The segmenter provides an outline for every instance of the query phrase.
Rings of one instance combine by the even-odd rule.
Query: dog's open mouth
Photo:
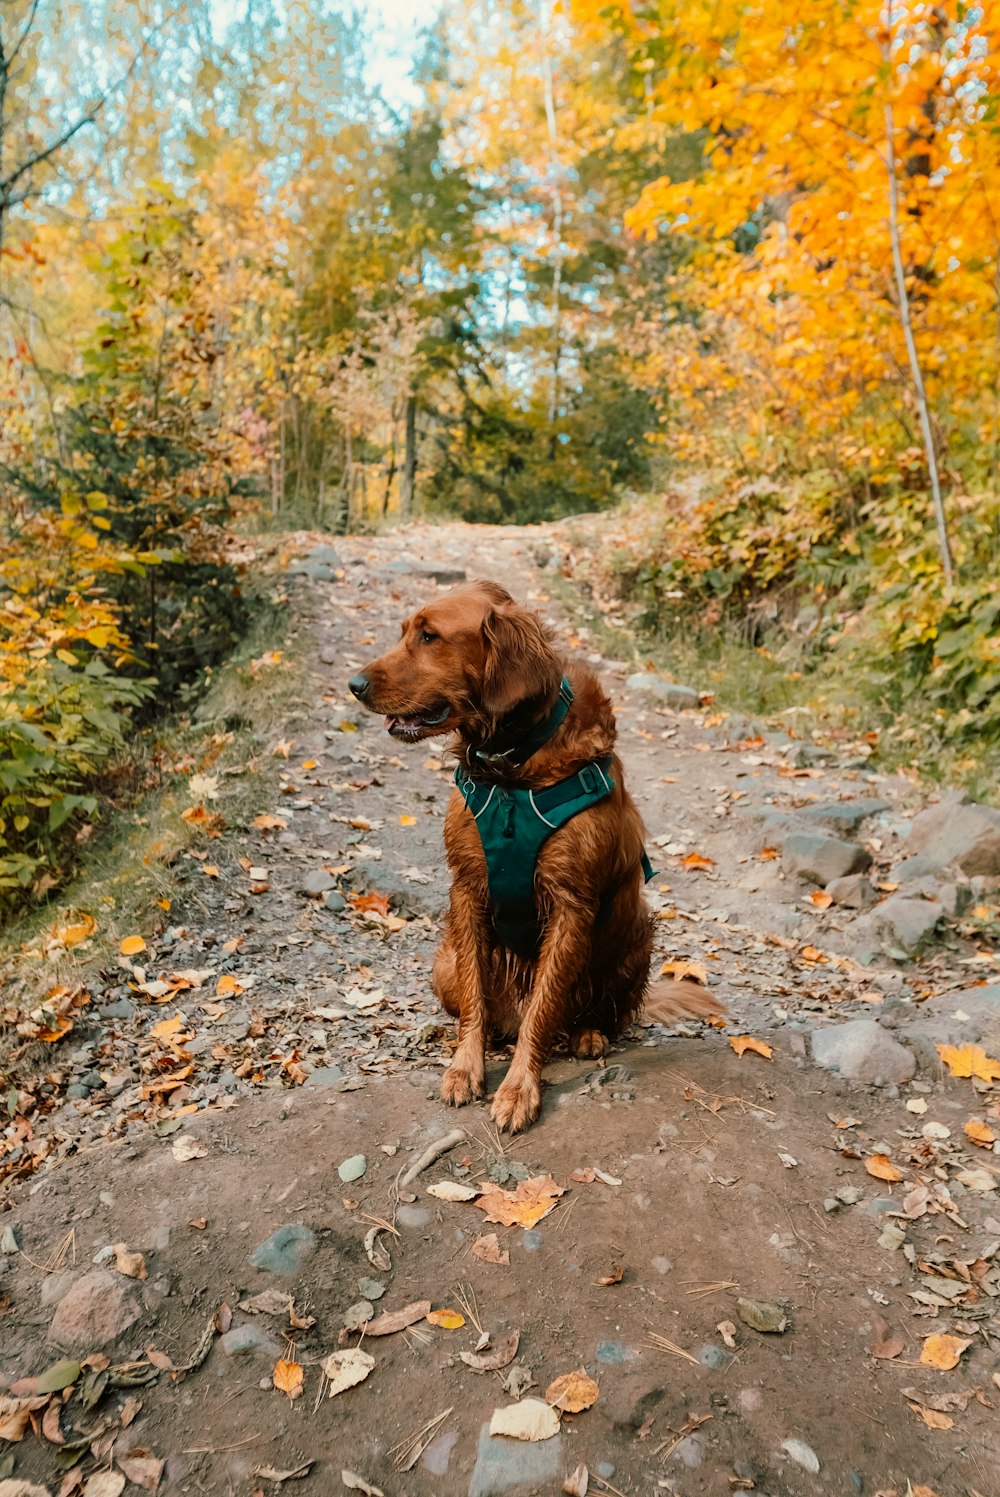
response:
[[[385,716],[384,725],[390,736],[404,740],[415,741],[422,737],[434,734],[446,721],[450,713],[450,706],[446,704],[439,709],[411,715],[391,714]]]

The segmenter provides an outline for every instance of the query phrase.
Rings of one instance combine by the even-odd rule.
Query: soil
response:
[[[744,810],[879,797],[888,808],[858,832],[885,883],[927,789],[872,769],[863,744],[828,744],[807,755],[784,728],[729,719],[709,701],[682,711],[624,683],[637,661],[610,660],[550,596],[543,564],[559,531],[448,525],[314,547],[296,584],[296,624],[309,640],[297,718],[278,746],[284,780],[258,812],[273,824],[232,826],[174,864],[170,911],[150,911],[146,950],[104,973],[37,1074],[32,1127],[8,1130],[0,1264],[0,1409],[68,1351],[111,1363],[104,1397],[85,1411],[77,1382],[56,1424],[0,1447],[0,1476],[107,1497],[94,1472],[140,1473],[162,1493],[338,1492],[344,1470],[390,1497],[555,1493],[582,1462],[593,1492],[919,1494],[999,1497],[1000,1157],[966,1138],[965,1123],[997,1119],[996,1090],[947,1073],[935,1044],[990,1040],[1000,963],[983,931],[957,920],[919,961],[851,958],[852,911],[810,903],[809,885],[784,875]],[[454,1034],[429,992],[429,971],[447,887],[440,832],[451,779],[439,745],[397,748],[346,693],[346,677],[396,637],[399,619],[441,586],[427,571],[495,576],[550,617],[565,647],[592,659],[619,707],[620,750],[649,831],[660,962],[699,963],[732,1012],[728,1029],[635,1027],[603,1064],[556,1056],[546,1071],[543,1118],[523,1137],[497,1136],[486,1103],[452,1112],[436,1096]],[[876,1018],[917,1060],[910,1082],[865,1086],[812,1063],[811,1032],[857,1017]],[[544,1394],[556,1376],[584,1368],[598,1396],[548,1440],[527,1444],[487,1433],[492,1410]],[[494,1224],[476,1203],[428,1195],[435,1181],[498,1182],[508,1190],[541,1175],[564,1190],[534,1227]],[[385,1337],[343,1332],[350,1310],[367,1297],[375,1316],[422,1300],[465,1316],[457,1329],[421,1321]],[[54,1315],[70,1324],[81,1277],[96,1273],[104,1326],[70,1347],[51,1340]],[[366,1380],[331,1399],[321,1365],[331,1352],[360,1344],[376,1361]],[[307,1227],[291,1274],[251,1266],[250,1255],[279,1227]],[[520,1346],[504,1370],[476,1372],[460,1359],[487,1333],[494,1349],[516,1330]],[[401,1177],[425,1149],[457,1126],[465,1136],[406,1186]],[[147,1278],[125,1279],[102,1251],[118,1243],[143,1256]],[[293,1298],[295,1326],[286,1310],[254,1314],[240,1303],[273,1289]],[[303,1393],[294,1400],[274,1386],[278,1358],[301,1366]],[[68,1478],[54,1436],[92,1435]],[[958,1338],[953,1368],[929,1366],[941,1335]],[[259,1349],[228,1355],[239,1326],[258,1327]],[[210,811],[226,817],[226,788],[198,782]],[[492,1233],[505,1263],[482,1261],[472,1247]],[[496,1053],[488,1077],[494,1092],[507,1057]],[[761,1041],[741,1055],[729,1038]]]

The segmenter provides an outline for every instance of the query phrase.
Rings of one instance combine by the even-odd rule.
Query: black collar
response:
[[[550,713],[532,727],[505,750],[474,748],[469,750],[470,757],[484,764],[507,764],[517,766],[523,765],[547,742],[552,738],[564,721],[575,696],[567,678],[563,676],[558,697]]]

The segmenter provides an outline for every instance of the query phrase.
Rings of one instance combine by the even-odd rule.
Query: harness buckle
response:
[[[584,790],[588,793],[592,793],[599,788],[595,771],[591,765],[584,765],[578,773],[579,781]]]

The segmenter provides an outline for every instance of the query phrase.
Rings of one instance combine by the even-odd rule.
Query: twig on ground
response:
[[[401,1177],[399,1184],[402,1188],[413,1182],[419,1174],[433,1163],[442,1155],[466,1140],[466,1135],[464,1129],[455,1129],[430,1145],[425,1150]]]

